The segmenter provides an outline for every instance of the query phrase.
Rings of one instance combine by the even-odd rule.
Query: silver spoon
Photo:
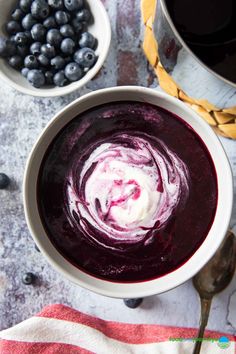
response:
[[[195,288],[198,292],[200,297],[201,303],[201,318],[199,331],[197,337],[199,338],[203,338],[204,332],[207,325],[211,304],[213,296],[225,289],[229,284],[233,277],[235,271],[236,263],[236,238],[233,233],[229,231],[226,236],[222,244],[219,249],[213,257],[199,272],[193,279],[193,284]],[[194,349],[193,354],[199,354],[200,352],[202,341],[196,341]]]

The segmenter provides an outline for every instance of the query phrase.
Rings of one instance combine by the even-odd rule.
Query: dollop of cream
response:
[[[183,161],[160,140],[146,136],[131,136],[127,134],[119,134],[114,141],[102,143],[93,150],[84,163],[79,174],[73,172],[73,168],[76,168],[76,160],[67,178],[66,195],[67,213],[71,223],[77,227],[88,237],[102,246],[114,249],[119,248],[121,243],[134,244],[144,240],[147,245],[153,236],[153,232],[163,227],[172,215],[174,209],[181,203],[185,203],[189,190],[188,182],[189,178],[187,167]]]

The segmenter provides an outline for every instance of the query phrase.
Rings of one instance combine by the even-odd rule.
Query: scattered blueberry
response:
[[[55,14],[55,19],[58,25],[62,25],[67,24],[70,18],[70,16],[67,12],[59,10]]]
[[[63,37],[70,38],[72,37],[73,38],[75,34],[75,33],[72,26],[68,24],[66,24],[60,27],[60,32]]]
[[[27,79],[31,85],[32,84],[34,87],[38,88],[42,87],[45,83],[45,77],[43,73],[39,70],[33,69],[28,72]]]
[[[31,273],[32,272],[29,272],[25,273],[22,277],[22,281],[25,285],[29,285],[33,284],[36,280],[36,278],[35,274]]]
[[[47,43],[53,45],[51,46],[59,47],[62,41],[62,36],[59,30],[57,29],[50,29],[47,33],[46,40],[47,38]]]
[[[89,22],[90,18],[91,18],[91,14],[89,10],[88,9],[84,9],[82,10],[78,12],[77,11],[76,18],[81,22]]]
[[[6,29],[7,33],[11,35],[12,34],[16,34],[17,32],[21,31],[21,24],[20,26],[19,22],[12,20],[13,21],[9,21],[6,25]]]
[[[78,64],[74,62],[67,64],[67,66],[65,68],[65,75],[68,80],[72,82],[75,81],[79,80],[83,75],[83,72]]]
[[[31,44],[30,49],[30,53],[37,56],[38,55],[41,53],[41,48],[42,44],[39,42],[35,42]]]
[[[36,18],[37,19],[46,19],[49,15],[50,11],[48,3],[44,0],[34,0],[32,3],[31,8],[31,12],[32,16]]]
[[[22,21],[22,27],[26,30],[31,30],[31,28],[34,27],[32,26],[36,24],[36,21],[31,14],[26,14]]]
[[[41,47],[41,53],[43,54],[50,59],[54,57],[55,57],[56,53],[55,47],[50,44],[43,44]]]
[[[44,20],[43,24],[45,28],[50,29],[57,27],[57,24],[55,19],[54,16],[50,16]]]
[[[21,73],[26,79],[29,71],[29,68],[24,68],[26,67],[22,68]]]
[[[73,54],[75,47],[75,42],[70,38],[66,38],[62,40],[60,48],[63,53],[69,55],[69,54]]]
[[[23,58],[25,58],[29,53],[29,47],[26,45],[20,45],[18,46],[17,47],[17,54],[19,55]]]
[[[11,20],[17,21],[18,21],[18,22],[22,20],[25,15],[25,14],[20,8],[16,8],[12,13],[11,18],[13,19]]]
[[[78,34],[83,30],[83,26],[84,27],[82,22],[81,22],[76,18],[75,17],[72,21],[72,24],[74,29],[77,35]]]
[[[86,48],[91,48],[93,49],[95,47],[96,41],[95,37],[90,33],[88,32],[84,32],[84,34],[83,32],[79,41],[79,45],[81,48],[88,47]]]
[[[8,62],[10,66],[16,69],[20,69],[21,68],[23,64],[23,60],[21,56],[17,55],[13,55],[15,56],[12,56],[8,58]]]
[[[37,69],[39,66],[39,64],[36,57],[33,55],[29,55],[25,57],[24,62],[24,66],[29,69]]]
[[[39,41],[43,42],[45,38],[46,34],[46,28],[40,23],[38,23],[34,25],[31,30],[31,35],[33,39],[33,40],[38,41]]]
[[[52,71],[46,71],[44,75],[45,75],[46,84],[48,85],[52,85],[53,84],[53,80],[54,74]]]
[[[61,87],[65,86],[68,82],[67,78],[65,77],[64,70],[63,72],[62,70],[58,72],[54,75],[53,80],[54,84],[57,86]]]
[[[10,182],[10,181],[9,177],[5,174],[4,173],[0,173],[0,189],[5,189],[9,186]]]
[[[66,63],[64,58],[61,57],[61,56],[57,56],[52,59],[51,60],[51,66],[57,70],[63,69],[64,68]]]
[[[75,52],[74,57],[75,62],[79,64],[81,67],[86,68],[90,68],[95,64],[96,60],[96,55],[94,51],[90,48],[85,48],[87,47],[80,49],[79,50]]]
[[[29,42],[29,35],[28,37],[27,33],[23,32],[18,32],[15,36],[15,43],[19,46],[23,46],[28,44]]]
[[[54,9],[58,10],[63,9],[64,5],[63,2],[63,0],[48,0],[48,2],[49,6],[53,8]]]
[[[15,55],[16,51],[16,46],[14,42],[3,37],[0,37],[0,56],[2,57],[6,57],[10,56]]]
[[[83,7],[83,0],[64,0],[64,5],[68,11],[72,11],[79,10]]]
[[[20,0],[19,5],[21,10],[26,13],[30,12],[32,0]]]
[[[137,298],[135,299],[125,299],[123,300],[126,306],[133,309],[136,308],[142,303],[143,299],[141,298]]]
[[[40,54],[37,59],[40,64],[45,67],[49,66],[50,62],[49,58],[47,58],[44,54]]]

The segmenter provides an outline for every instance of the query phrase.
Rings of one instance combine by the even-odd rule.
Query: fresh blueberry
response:
[[[29,69],[37,69],[39,66],[37,59],[34,55],[29,55],[25,57],[24,62],[24,66]]]
[[[35,87],[38,88],[42,87],[45,83],[45,77],[42,71],[34,69],[29,71],[27,77],[28,82]]]
[[[30,53],[37,56],[38,55],[41,53],[41,48],[42,44],[39,42],[35,42],[31,44],[30,49]]]
[[[75,48],[75,42],[70,38],[66,38],[62,40],[60,48],[63,53],[69,55],[73,53]]]
[[[55,19],[58,25],[62,25],[67,24],[70,18],[70,16],[67,12],[59,10],[55,14]]]
[[[31,30],[32,27],[34,27],[32,26],[36,24],[36,21],[31,14],[27,14],[27,16],[26,14],[22,21],[22,27],[26,30]]]
[[[35,274],[31,273],[32,272],[28,272],[24,274],[23,273],[22,280],[23,284],[27,285],[31,285],[31,284],[35,283],[36,279],[36,278]]]
[[[48,2],[49,6],[56,10],[64,9],[63,8],[64,6],[63,1],[64,0],[48,0]]]
[[[68,57],[64,57],[65,63],[66,64],[70,63],[72,61],[72,57],[70,56],[66,56]]]
[[[5,189],[9,186],[10,182],[10,181],[9,177],[5,174],[4,173],[0,173],[0,189]]]
[[[81,22],[76,18],[75,17],[72,21],[72,24],[74,29],[76,33],[77,34],[81,33],[82,29],[83,31],[83,27],[84,27],[82,22]]]
[[[32,40],[31,32],[30,31],[26,31],[24,32],[28,39],[28,43],[30,43],[34,40]]]
[[[81,11],[77,12],[76,17],[80,22],[89,22],[89,21],[91,18],[91,14],[89,10],[87,9],[82,9]]]
[[[57,56],[53,58],[52,57],[50,64],[51,62],[51,66],[57,70],[63,69],[64,68],[66,63],[64,58],[61,57],[61,56]]]
[[[54,74],[52,71],[46,71],[45,74],[46,83],[47,85],[51,85],[53,84],[53,80]]]
[[[133,309],[137,308],[142,302],[144,300],[141,298],[136,298],[134,299],[125,299],[123,300],[126,306]]]
[[[82,48],[86,47],[88,48],[92,48],[92,50],[95,46],[96,42],[96,40],[92,34],[88,32],[84,32],[84,34],[83,32],[79,41],[79,46]]]
[[[55,19],[54,16],[50,16],[44,20],[43,24],[45,28],[50,29],[57,27],[57,24]]]
[[[63,72],[62,70],[58,72],[54,75],[53,80],[53,81],[56,86],[62,87],[69,83],[68,82],[67,78],[65,77],[64,70]]]
[[[28,44],[29,42],[29,37],[27,33],[25,32],[18,32],[15,36],[15,43],[19,46],[24,46]]]
[[[34,0],[31,6],[31,12],[32,16],[38,19],[45,19],[49,16],[50,10],[48,4],[45,0]]]
[[[32,4],[32,0],[20,0],[19,5],[21,10],[26,13],[30,12],[31,4]]]
[[[22,68],[21,73],[26,79],[29,71],[29,68],[24,68],[26,67]]]
[[[11,35],[9,38],[10,41],[14,43],[15,43],[15,35]]]
[[[57,29],[50,29],[47,33],[46,40],[47,38],[47,43],[53,45],[51,46],[59,47],[62,41],[62,36],[59,30]]]
[[[14,42],[10,40],[6,40],[6,52],[7,56],[12,56],[16,54],[17,52],[17,47],[15,41]]]
[[[6,57],[15,55],[16,51],[16,47],[15,42],[12,41],[3,37],[0,37],[0,56],[2,57]]]
[[[50,62],[49,58],[47,58],[44,54],[40,54],[37,59],[40,64],[45,67],[49,66]]]
[[[78,64],[74,62],[67,64],[67,66],[65,68],[65,75],[68,80],[72,82],[75,81],[79,80],[83,75],[83,72]]]
[[[40,41],[43,42],[45,38],[46,34],[46,28],[40,23],[38,23],[34,25],[31,30],[31,34],[32,38],[36,41]]]
[[[23,58],[25,58],[29,53],[29,47],[26,45],[20,45],[18,46],[17,47],[17,54],[19,55]]]
[[[61,33],[63,37],[70,38],[72,37],[73,38],[75,34],[75,33],[72,26],[68,24],[66,24],[60,27],[60,33]]]
[[[6,30],[9,35],[15,34],[20,31],[21,31],[21,24],[20,26],[19,22],[12,20],[13,21],[9,21],[6,25]]]
[[[55,47],[50,44],[43,44],[41,47],[41,53],[43,54],[50,59],[54,57],[55,57],[56,53]]]
[[[20,69],[21,68],[23,64],[23,60],[21,56],[17,55],[15,55],[10,57],[9,56],[8,62],[10,66],[16,69]]]
[[[79,10],[83,7],[83,0],[64,0],[64,5],[68,11],[72,11]]]
[[[75,62],[79,64],[81,67],[86,68],[91,68],[95,63],[97,58],[95,52],[90,48],[85,47],[75,52],[74,57]]]
[[[25,15],[25,14],[20,8],[16,8],[12,13],[11,18],[13,19],[11,20],[17,21],[18,21],[18,22],[22,20]]]

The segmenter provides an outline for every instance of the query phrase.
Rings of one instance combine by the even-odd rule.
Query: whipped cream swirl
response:
[[[150,243],[153,237],[158,237],[158,232],[167,222],[176,208],[185,204],[189,191],[189,175],[188,170],[184,162],[160,140],[144,134],[130,135],[126,133],[117,135],[102,141],[91,148],[89,154],[78,157],[79,161],[75,159],[68,175],[65,187],[65,198],[67,216],[71,224],[82,232],[84,236],[103,247],[123,251],[127,249],[123,246],[134,245],[141,242],[145,245]]]

